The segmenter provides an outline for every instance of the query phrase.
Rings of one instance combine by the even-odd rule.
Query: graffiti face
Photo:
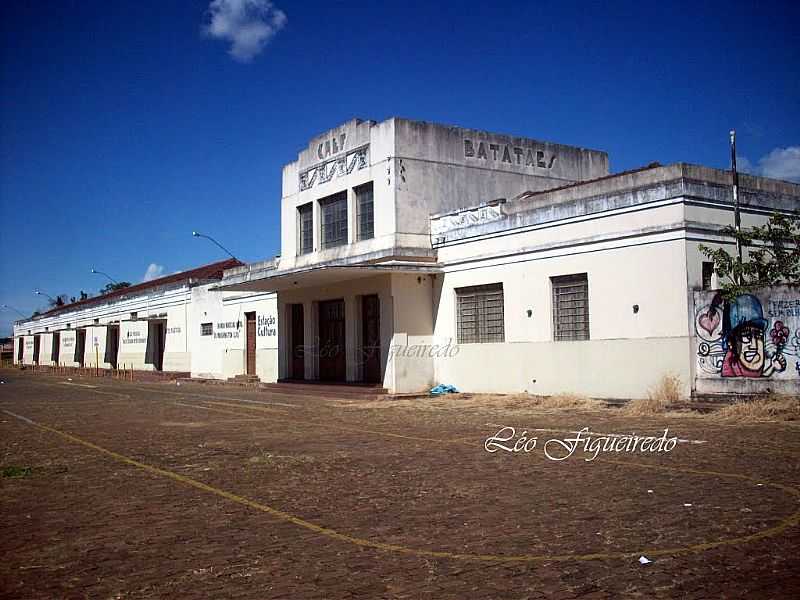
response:
[[[731,335],[730,343],[736,355],[738,362],[745,368],[754,371],[761,371],[764,365],[765,359],[765,352],[764,335],[762,331],[754,327],[745,327]]]

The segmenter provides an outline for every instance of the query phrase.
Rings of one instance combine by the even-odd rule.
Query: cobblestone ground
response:
[[[800,598],[800,428],[797,423],[727,426],[706,417],[628,418],[615,409],[542,411],[519,400],[452,397],[434,400],[357,401],[241,390],[225,386],[148,384],[0,371],[0,465],[4,469],[0,491],[0,596],[11,598],[422,598],[441,599],[592,598]],[[546,439],[565,439],[584,426],[600,433],[661,435],[665,427],[683,440],[670,453],[602,454],[590,462],[580,452],[561,462],[548,460],[541,449]],[[502,426],[525,430],[540,440],[530,453],[485,452],[484,441]],[[642,554],[653,562],[641,566]]]

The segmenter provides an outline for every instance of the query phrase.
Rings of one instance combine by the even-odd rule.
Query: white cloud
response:
[[[791,146],[784,148],[776,148],[758,160],[757,164],[752,164],[747,158],[737,156],[737,167],[740,171],[756,175],[800,183],[800,146]]]
[[[143,277],[142,281],[147,282],[158,278],[162,276],[164,271],[164,266],[155,263],[151,263],[148,267]]]
[[[231,42],[229,53],[236,61],[249,62],[261,52],[274,35],[284,27],[287,22],[286,14],[275,6],[268,0],[213,0],[209,5],[208,12],[211,20],[204,26],[204,32],[210,37]]]

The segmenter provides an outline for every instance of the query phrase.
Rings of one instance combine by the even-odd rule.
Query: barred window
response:
[[[346,244],[348,240],[347,207],[347,192],[345,191],[320,200],[321,216],[321,239],[323,248],[329,248]]]
[[[374,237],[374,205],[373,184],[371,182],[355,188],[356,206],[358,213],[357,225],[358,225],[357,239],[360,240],[370,239]]]
[[[457,333],[458,343],[481,343],[504,342],[504,300],[502,283],[456,288],[457,308]]]
[[[201,326],[201,336],[211,336],[213,333],[213,327],[212,323],[208,322],[210,323],[202,323]]]
[[[299,242],[298,246],[299,250],[298,254],[306,254],[313,251],[313,207],[312,202],[298,207],[298,222]]]
[[[554,337],[555,341],[564,340],[589,340],[589,334],[588,278],[586,273],[551,278],[553,294],[553,317]]]

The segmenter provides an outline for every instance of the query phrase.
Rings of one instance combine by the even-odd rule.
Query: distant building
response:
[[[277,367],[277,320],[275,295],[270,293],[233,293],[212,291],[221,279],[223,270],[242,264],[232,259],[207,265],[52,309],[28,320],[17,321],[14,328],[16,348],[15,362],[28,365],[115,368],[179,373],[206,378],[225,378],[248,373],[269,380],[275,380]]]

